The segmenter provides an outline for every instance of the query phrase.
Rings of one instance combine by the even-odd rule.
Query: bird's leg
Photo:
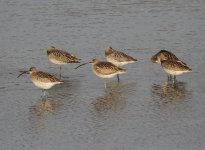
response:
[[[174,85],[176,81],[176,76],[174,74],[172,78],[174,78],[172,80]]]
[[[46,95],[46,90],[44,89],[42,89],[43,95],[43,99]]]
[[[172,79],[172,75],[168,75],[168,81],[171,81]]]
[[[62,66],[60,64],[60,80],[61,78],[61,74]]]
[[[174,89],[177,89],[177,83],[178,82],[174,81],[173,86]]]
[[[170,75],[170,80],[172,80],[172,75]]]
[[[105,90],[106,88],[106,80],[105,78],[104,82]]]
[[[117,75],[118,83],[120,81],[118,73]]]

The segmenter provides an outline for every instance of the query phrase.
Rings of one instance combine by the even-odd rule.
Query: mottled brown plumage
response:
[[[134,58],[130,56],[129,56],[126,54],[122,52],[115,50],[110,46],[106,48],[105,51],[105,56],[107,61],[119,67],[123,66],[124,65],[129,63],[133,63],[137,61],[138,60]],[[117,77],[119,83],[119,76],[117,73]]]
[[[187,64],[185,63],[179,59],[176,55],[169,51],[165,50],[162,50],[160,51],[156,54],[151,57],[151,61],[154,63],[160,63],[159,59],[164,60],[173,60],[181,63],[185,65]]]
[[[97,60],[98,59],[94,59],[90,62],[92,65],[92,69],[93,73],[102,78],[111,78],[115,76],[116,75],[120,74],[125,73],[125,69],[120,68],[109,62],[105,62]],[[105,81],[105,89],[106,87],[106,79]]]
[[[47,89],[49,89],[54,86],[54,85],[63,83],[63,81],[48,73],[42,71],[38,71],[36,67],[31,67],[28,71],[24,71],[18,76],[19,78],[22,74],[27,73],[28,73],[31,80],[34,84],[35,85],[40,88],[44,90]]]
[[[63,82],[54,76],[50,74],[45,72],[39,71],[35,68],[35,71],[34,68],[32,68],[28,71],[30,72],[30,76],[31,80],[34,80],[40,82],[50,83],[54,83],[58,82],[60,83]]]
[[[179,75],[185,73],[190,72],[193,70],[186,65],[178,61],[174,60],[160,60],[160,63],[165,72],[166,72],[173,77],[174,77],[174,81],[173,79],[174,83],[176,79],[176,75]]]
[[[181,74],[185,72],[189,72],[193,70],[191,69],[186,65],[184,65],[181,63],[176,61],[170,60],[164,60],[162,61],[161,62],[161,67],[162,65],[163,69],[170,70],[172,73],[173,71],[172,75],[176,75]]]
[[[118,74],[125,73],[125,69],[120,68],[116,66],[109,62],[102,62],[95,59],[92,64],[93,64],[92,67],[93,67],[93,71],[102,76],[102,75],[106,77],[107,75],[109,76],[113,74]]]
[[[104,78],[111,78],[115,76],[116,75],[125,73],[126,70],[116,66],[113,64],[109,62],[100,61],[96,59],[94,59],[90,62],[82,64],[77,67],[76,68],[76,69],[82,66],[90,63],[92,65],[92,69],[93,73],[99,77]],[[105,89],[106,87],[106,79],[105,81]]]
[[[80,59],[73,55],[67,52],[60,50],[56,49],[54,46],[50,46],[47,50],[48,59],[55,64],[61,65],[69,63],[80,63]]]
[[[60,79],[61,77],[61,71],[62,65],[68,64],[69,63],[80,63],[80,60],[82,60],[73,55],[67,52],[60,50],[57,49],[53,46],[49,46],[47,50],[47,54],[48,58],[51,62],[55,64],[60,65]]]
[[[160,51],[156,54],[151,57],[151,61],[154,63],[158,63],[161,64],[161,65],[165,72],[169,73],[168,80],[172,79],[172,75],[174,77],[174,81],[176,79],[176,75],[179,75],[187,72],[191,72],[192,70],[188,67],[186,63],[182,61],[175,55],[173,53],[166,50],[162,50]]]
[[[106,48],[105,51],[106,60],[109,62],[110,62],[117,66],[122,66],[126,64],[135,62],[138,60],[133,58],[134,57],[129,56],[126,54],[122,52],[115,50],[110,46]]]

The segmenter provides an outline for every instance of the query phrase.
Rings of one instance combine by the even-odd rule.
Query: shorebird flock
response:
[[[41,89],[44,93],[44,97],[45,95],[45,90],[49,89],[58,84],[64,83],[62,79],[61,81],[61,70],[63,65],[71,63],[80,63],[81,59],[65,51],[57,49],[53,46],[49,46],[47,49],[47,53],[48,59],[51,62],[60,66],[60,79],[59,79],[53,75],[50,74],[42,71],[39,71],[36,67],[32,67],[28,70],[24,71],[19,71],[21,72],[18,77],[19,77],[24,74],[29,74],[29,76],[34,85]],[[91,64],[92,70],[93,73],[97,76],[104,79],[105,83],[105,89],[106,87],[106,80],[107,78],[111,78],[117,75],[118,82],[120,81],[119,76],[119,74],[123,74],[127,71],[121,67],[129,63],[133,63],[137,61],[137,59],[130,56],[126,54],[121,51],[115,50],[110,46],[105,49],[105,55],[106,61],[101,61],[97,59],[94,59],[86,63],[84,63],[76,67],[75,69],[87,64]],[[187,65],[174,54],[171,52],[166,50],[162,50],[157,53],[151,57],[151,62],[160,64],[163,69],[168,75],[168,81],[172,80],[174,84],[176,80],[176,75],[178,75],[193,71]]]

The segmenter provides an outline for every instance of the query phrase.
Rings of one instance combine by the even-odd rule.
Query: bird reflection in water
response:
[[[40,99],[32,106],[30,108],[29,118],[28,118],[30,122],[30,131],[41,134],[42,130],[46,128],[46,124],[45,122],[46,118],[49,118],[49,116],[53,116],[55,114],[57,106],[58,105],[57,102],[48,97],[43,97],[45,98]]]
[[[152,86],[152,92],[153,94],[158,96],[162,100],[164,101],[162,102],[166,102],[176,100],[176,101],[179,100],[185,100],[188,95],[189,92],[186,89],[186,83],[184,82],[177,82],[173,84],[172,82],[165,82],[160,85],[156,84],[154,84]]]
[[[127,95],[128,92],[129,94],[129,90],[135,85],[126,84],[122,82],[118,82],[120,83],[116,83],[110,86],[105,89],[105,93],[104,96],[100,96],[95,99],[92,103],[94,107],[94,110],[98,113],[105,113],[110,111],[114,112],[120,110],[124,108],[126,103],[125,102],[124,100]],[[133,84],[135,83],[130,83]]]
[[[55,109],[56,109],[56,105],[55,101],[49,98],[50,97],[47,97],[43,98],[38,101],[37,102],[35,105],[31,106],[30,111],[31,109],[32,114],[34,114],[38,116],[39,116],[46,113],[54,113]]]

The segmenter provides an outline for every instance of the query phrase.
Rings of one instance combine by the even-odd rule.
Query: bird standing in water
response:
[[[47,50],[47,54],[48,58],[51,62],[55,64],[60,65],[60,79],[61,77],[61,73],[62,65],[64,65],[70,63],[80,63],[80,60],[82,60],[73,55],[67,52],[60,50],[57,49],[53,46],[49,46]]]
[[[32,67],[27,71],[21,71],[22,73],[17,77],[19,77],[24,74],[29,74],[29,76],[34,85],[43,90],[44,94],[45,97],[45,90],[49,89],[55,85],[63,83],[63,81],[48,73],[41,71],[37,70],[37,68],[36,67]]]
[[[110,46],[106,48],[105,51],[105,56],[107,61],[113,64],[118,67],[120,67],[124,65],[129,63],[133,63],[137,61],[138,60],[134,58],[125,54],[125,53],[115,50]],[[119,81],[119,76],[117,73],[118,83]]]
[[[92,69],[93,73],[99,77],[104,78],[105,80],[105,89],[106,87],[106,78],[111,78],[115,76],[116,75],[125,73],[126,70],[116,66],[113,64],[109,62],[100,61],[96,59],[93,59],[93,60],[87,63],[82,64],[77,67],[76,68],[76,69],[80,67],[81,66],[88,64],[91,64],[92,65]]]
[[[171,76],[168,76],[168,80],[172,79],[173,76],[173,81],[174,83],[176,79],[176,75],[179,75],[187,72],[191,72],[193,70],[189,68],[186,63],[185,63],[176,57],[176,55],[175,55],[171,52],[164,50],[162,50],[150,58],[153,63],[157,63],[161,64],[161,65],[165,72],[166,72]]]

